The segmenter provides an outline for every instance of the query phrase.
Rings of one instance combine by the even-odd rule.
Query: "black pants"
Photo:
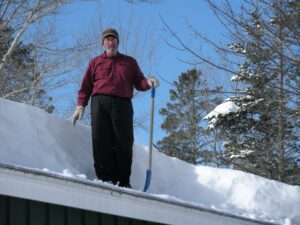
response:
[[[133,137],[133,110],[131,101],[132,100],[113,96],[99,95],[92,96],[91,105],[91,114],[92,136],[94,163],[96,174],[98,178],[104,181],[111,181],[115,183],[120,181],[120,184],[126,185],[129,184],[131,171],[132,157]]]

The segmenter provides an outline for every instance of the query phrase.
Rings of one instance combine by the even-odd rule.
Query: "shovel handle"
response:
[[[155,97],[155,89],[156,88],[152,87],[151,92],[151,98],[154,99]]]
[[[152,87],[151,94],[151,107],[150,124],[150,129],[149,146],[149,167],[148,165],[149,170],[151,170],[152,164],[152,151],[153,135],[153,129],[154,113],[154,105],[155,93],[155,89],[156,88]]]

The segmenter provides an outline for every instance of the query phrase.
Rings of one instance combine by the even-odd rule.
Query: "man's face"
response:
[[[118,42],[117,38],[116,38],[112,36],[109,36],[105,38],[103,42],[103,46],[105,49],[107,53],[113,53],[117,52],[118,46]]]

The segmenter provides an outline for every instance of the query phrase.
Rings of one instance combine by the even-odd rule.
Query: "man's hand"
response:
[[[84,113],[84,109],[86,109],[82,106],[77,106],[75,111],[73,115],[73,120],[72,122],[74,127],[76,125],[76,121],[79,119],[82,119]]]
[[[159,84],[159,80],[155,79],[155,78],[151,76],[147,78],[147,82],[149,85],[149,86],[157,88],[158,86],[159,88],[160,82]]]

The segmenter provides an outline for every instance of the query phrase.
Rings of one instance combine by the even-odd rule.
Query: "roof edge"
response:
[[[195,205],[168,199],[164,199],[141,192],[126,189],[103,183],[96,183],[92,181],[82,179],[76,179],[19,166],[14,166],[6,164],[0,163],[0,194],[27,199],[55,204],[87,210],[148,221],[167,224],[233,224],[274,224],[241,217],[204,208]]]

